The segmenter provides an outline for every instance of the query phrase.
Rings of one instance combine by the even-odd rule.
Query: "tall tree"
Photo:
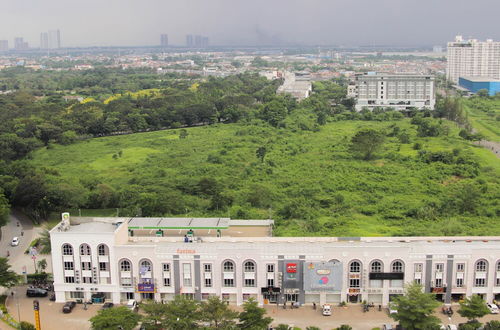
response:
[[[147,329],[162,329],[166,313],[166,305],[159,303],[155,301],[152,301],[141,304],[142,311],[146,314],[143,318],[142,324],[147,326]]]
[[[218,296],[214,296],[209,298],[206,302],[201,303],[201,320],[210,324],[210,329],[222,329],[227,330],[236,328],[236,324],[235,320],[239,316],[238,312],[231,310],[225,302],[221,300]]]
[[[271,317],[265,317],[266,312],[264,308],[258,307],[258,303],[253,299],[249,299],[243,306],[243,311],[239,315],[239,319],[240,323],[238,325],[240,329],[259,330],[265,330],[273,320]]]
[[[10,209],[10,207],[7,200],[4,195],[2,190],[0,187],[0,227],[6,224],[7,222],[8,216]]]
[[[39,252],[42,254],[50,254],[51,252],[51,246],[50,233],[48,229],[47,228],[43,228],[45,229],[41,232],[39,239],[39,245],[41,246],[41,250]]]
[[[458,312],[461,316],[466,318],[470,321],[473,321],[490,313],[490,312],[484,300],[478,295],[472,295],[471,297],[467,298],[462,302],[460,302],[460,307]]]
[[[0,286],[7,287],[9,288],[16,285],[19,281],[20,280],[20,276],[10,269],[10,265],[8,263],[8,259],[6,258],[0,258]]]
[[[434,311],[439,305],[433,294],[423,293],[421,284],[414,283],[408,285],[405,289],[405,294],[402,296],[396,297],[392,303],[392,307],[398,311],[390,315],[394,319],[404,328],[408,330],[428,329],[439,328],[439,324],[440,320],[434,315]]]
[[[177,294],[173,300],[166,304],[166,314],[164,324],[165,327],[169,329],[184,330],[188,330],[193,329],[198,327],[197,322],[200,318],[200,315],[197,302],[191,300]]]
[[[94,316],[90,320],[92,325],[92,329],[97,330],[117,330],[115,329],[132,330],[137,326],[140,319],[140,315],[130,310],[124,306],[102,310],[101,310]]]
[[[371,160],[375,152],[379,150],[382,146],[385,140],[385,135],[380,131],[370,128],[366,128],[359,131],[352,137],[350,149],[356,153],[360,153],[365,160]]]

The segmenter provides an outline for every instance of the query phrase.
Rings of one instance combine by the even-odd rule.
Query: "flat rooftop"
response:
[[[495,79],[491,77],[483,76],[462,76],[458,77],[460,78],[474,82],[500,82],[500,79]]]
[[[129,229],[228,229],[230,218],[132,218],[128,223]]]

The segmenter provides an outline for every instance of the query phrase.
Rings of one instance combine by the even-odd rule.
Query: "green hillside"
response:
[[[386,122],[340,121],[327,124],[316,131],[275,128],[256,120],[252,125],[222,124],[187,129],[187,137],[180,138],[180,129],[92,139],[67,146],[57,145],[35,152],[31,163],[45,171],[47,176],[61,191],[61,205],[95,208],[120,207],[120,214],[154,216],[164,215],[213,216],[229,216],[233,218],[267,218],[271,215],[277,222],[276,235],[337,235],[342,236],[371,235],[500,235],[498,198],[500,194],[499,174],[500,164],[493,154],[457,137],[457,129],[450,123],[446,124],[452,129],[446,137],[417,137],[416,127],[407,119]],[[374,161],[361,160],[349,150],[350,138],[362,127],[381,128],[389,137]],[[394,129],[409,133],[410,141],[404,145],[397,137],[390,137]],[[265,148],[264,159],[259,159],[257,149]]]

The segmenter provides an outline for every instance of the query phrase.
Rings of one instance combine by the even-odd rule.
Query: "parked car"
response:
[[[392,330],[394,329],[392,325],[390,324],[384,324],[382,328],[384,330]]]
[[[12,241],[11,242],[11,246],[18,246],[19,244],[19,238],[17,237],[13,237]]]
[[[136,300],[132,299],[130,300],[129,300],[127,304],[127,308],[133,311],[136,311],[138,307],[137,304]]]
[[[322,310],[322,315],[325,316],[331,316],[332,314],[332,309],[330,304],[324,304]]]
[[[48,291],[44,289],[32,287],[31,287],[27,289],[26,294],[29,297],[44,297],[48,295]]]
[[[114,305],[114,304],[110,302],[106,302],[106,304],[105,302],[101,308],[101,309],[105,310],[103,309],[108,309],[113,307]]]
[[[499,309],[497,305],[492,303],[486,303],[492,315],[493,314],[499,314]]]
[[[62,309],[63,313],[71,313],[72,309],[76,306],[76,302],[72,301],[68,302],[66,302]]]

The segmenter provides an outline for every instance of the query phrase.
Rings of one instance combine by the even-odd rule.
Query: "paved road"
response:
[[[474,142],[474,143],[478,145],[488,149],[492,152],[499,158],[500,158],[500,143],[484,140],[480,140],[482,141]]]
[[[7,251],[9,251],[9,262],[13,270],[21,274],[25,266],[28,273],[33,273],[35,269],[33,261],[29,255],[24,254],[32,240],[36,238],[43,230],[41,227],[34,227],[31,220],[20,212],[15,210],[13,210],[9,216],[9,222],[4,226],[0,228],[2,233],[0,241],[0,253],[2,257],[7,257]],[[20,241],[19,246],[11,246],[12,237],[19,237]],[[36,261],[45,258],[49,264],[50,262],[50,256],[38,256]],[[48,272],[51,269],[49,265]]]

